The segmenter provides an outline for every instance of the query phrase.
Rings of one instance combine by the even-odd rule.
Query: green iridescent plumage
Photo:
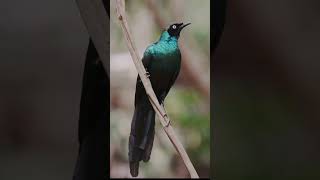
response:
[[[160,39],[155,43],[149,46],[146,50],[143,57],[142,62],[150,76],[152,87],[159,101],[163,106],[163,102],[179,73],[181,64],[181,56],[178,44],[179,37],[181,29],[190,24],[183,25],[183,23],[171,25],[168,29],[162,33]],[[129,155],[130,171],[131,175],[135,177],[138,175],[139,163],[142,159],[145,162],[149,161],[152,149],[154,137],[155,113],[146,94],[146,93],[143,85],[138,75],[137,80],[135,98],[135,109],[131,125],[131,131],[129,139]]]

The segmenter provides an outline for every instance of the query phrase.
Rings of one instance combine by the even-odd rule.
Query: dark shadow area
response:
[[[0,107],[0,180],[23,179],[70,180],[79,167],[82,179],[98,179],[94,177],[106,176],[108,171],[107,167],[108,161],[108,131],[107,127],[109,114],[109,81],[95,51],[93,46],[88,50],[89,37],[81,18],[75,1],[42,1],[38,0],[15,2],[17,1],[1,1],[0,24]],[[87,167],[79,165],[75,169],[76,163],[83,162]],[[82,144],[79,152],[79,145],[78,138]],[[99,165],[100,169],[94,168]],[[79,158],[76,157],[80,151]]]
[[[260,179],[318,179],[320,175],[319,171],[320,165],[320,143],[319,139],[320,117],[319,111],[320,103],[320,88],[319,83],[320,56],[318,43],[320,39],[320,14],[316,7],[319,7],[319,2],[310,0],[304,1],[241,1],[229,0],[227,6],[225,26],[220,42],[213,56],[213,140],[213,160],[214,176],[218,179]]]

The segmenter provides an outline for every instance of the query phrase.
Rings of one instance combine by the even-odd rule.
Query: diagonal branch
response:
[[[170,124],[170,120],[163,107],[159,103],[154,92],[150,81],[147,76],[146,71],[138,54],[138,52],[132,39],[130,34],[125,12],[125,4],[124,0],[117,0],[116,4],[117,8],[117,13],[126,41],[129,50],[136,68],[139,74],[141,80],[145,88],[146,92],[153,107],[155,111],[159,117],[161,123],[167,135],[177,151],[183,160],[190,174],[191,178],[199,178],[199,177],[183,146],[177,137],[171,125]]]

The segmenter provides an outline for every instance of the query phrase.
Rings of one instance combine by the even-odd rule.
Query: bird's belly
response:
[[[161,95],[168,87],[171,80],[176,71],[178,71],[180,66],[180,60],[176,58],[172,58],[168,57],[169,58],[161,59],[156,59],[152,64],[152,66],[150,70],[151,82],[157,96]]]
[[[174,58],[170,56],[165,57],[167,58],[156,59],[153,61],[152,66],[151,68],[155,71],[153,72],[164,76],[165,76],[166,73],[170,73],[169,74],[176,71],[179,68],[180,64],[180,59],[178,58]]]

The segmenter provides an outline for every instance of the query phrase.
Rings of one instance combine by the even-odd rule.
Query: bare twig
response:
[[[129,27],[127,23],[125,12],[125,4],[124,0],[117,0],[117,13],[127,44],[129,50],[136,68],[138,72],[150,101],[155,111],[159,117],[161,123],[167,135],[177,151],[183,160],[190,174],[191,178],[199,178],[199,177],[183,146],[177,137],[171,125],[170,124],[170,120],[163,107],[159,103],[154,92],[150,81],[147,76],[146,71],[138,54],[138,52],[133,42],[131,35],[129,31]]]

